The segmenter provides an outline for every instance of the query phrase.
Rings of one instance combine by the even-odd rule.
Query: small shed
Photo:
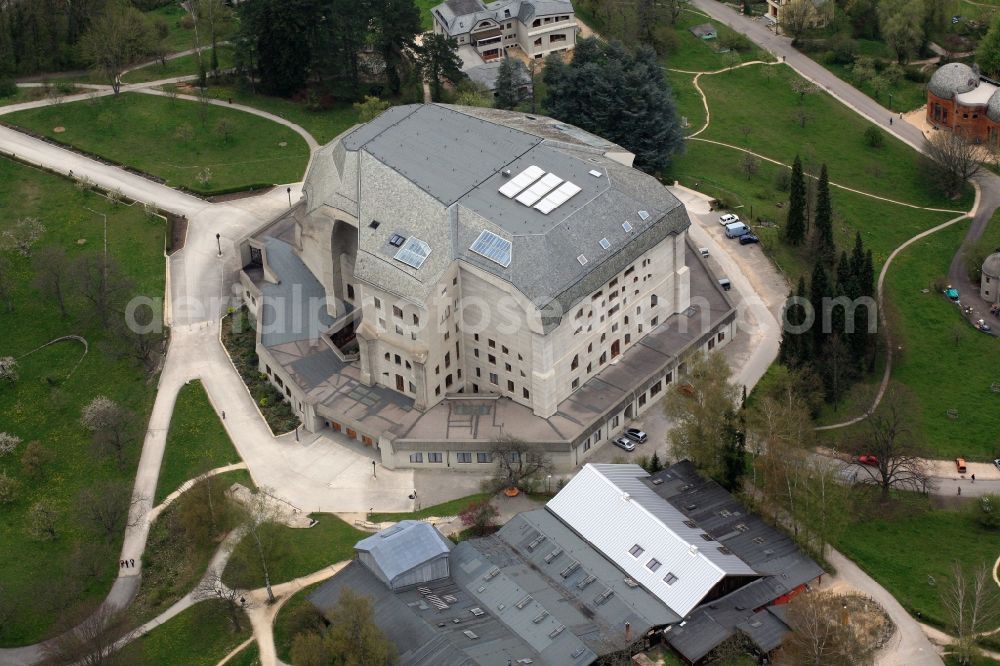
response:
[[[421,584],[449,577],[449,554],[453,544],[433,526],[420,521],[406,520],[360,541],[354,546],[358,560],[388,587],[396,592]]]
[[[707,23],[706,23],[693,26],[689,29],[692,34],[701,39],[705,40],[716,39],[717,37],[717,31],[714,25]]]

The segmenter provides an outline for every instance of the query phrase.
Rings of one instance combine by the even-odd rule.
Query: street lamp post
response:
[[[287,191],[288,199],[289,203],[289,207],[291,207],[292,203],[291,198],[291,187],[289,186],[286,191]]]
[[[221,234],[217,233],[216,235],[218,250],[218,256],[222,257],[221,244]]]
[[[546,476],[546,492],[550,494],[550,483],[552,476],[551,474],[550,474]]]
[[[892,103],[893,97],[893,93],[889,91],[888,95],[889,99],[889,110],[892,111],[893,104]]]

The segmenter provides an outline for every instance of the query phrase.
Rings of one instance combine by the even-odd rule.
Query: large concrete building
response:
[[[927,122],[936,128],[944,128],[961,133],[970,140],[995,146],[1000,144],[1000,84],[981,75],[978,70],[965,64],[956,62],[943,65],[935,71],[927,85]]]
[[[309,431],[330,427],[379,448],[383,463],[392,467],[436,464],[471,469],[489,460],[486,444],[502,432],[546,445],[559,469],[579,465],[591,448],[651,403],[682,368],[685,353],[725,344],[732,338],[734,310],[687,242],[688,217],[683,205],[653,178],[631,168],[632,155],[622,148],[573,127],[544,118],[489,109],[412,105],[392,108],[368,124],[354,128],[317,152],[306,178],[303,202],[244,241],[242,281],[248,305],[258,318],[260,369],[285,393]]]
[[[449,549],[427,548],[428,536],[410,529],[394,527],[358,543],[358,558],[308,596],[322,611],[331,609],[345,588],[370,599],[376,621],[399,650],[401,666],[507,666],[520,663],[541,666],[584,666],[613,654],[637,652],[658,643],[667,643],[689,663],[699,663],[732,636],[740,635],[753,652],[766,656],[778,647],[788,632],[783,605],[821,577],[823,570],[783,534],[756,517],[716,483],[701,478],[686,461],[652,476],[636,465],[586,465],[544,508],[518,514],[493,536],[464,541]],[[425,572],[408,585],[389,585],[383,570]],[[395,552],[368,557],[370,542],[386,539],[396,542]],[[443,553],[447,569],[438,564]]]
[[[550,53],[571,50],[574,46],[578,29],[571,0],[501,0],[487,4],[479,0],[449,0],[431,9],[434,32],[456,39],[461,53],[465,49],[470,49],[485,62],[502,58],[508,49],[518,48],[531,58],[539,59]]]

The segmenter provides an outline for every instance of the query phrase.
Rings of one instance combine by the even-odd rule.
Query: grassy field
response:
[[[53,456],[36,477],[30,477],[20,461],[25,443],[14,453],[0,459],[0,470],[22,483],[17,500],[0,506],[0,600],[17,600],[16,613],[0,629],[0,646],[30,644],[47,635],[55,619],[64,613],[84,612],[105,596],[116,573],[119,537],[107,544],[79,521],[78,494],[103,482],[119,482],[131,488],[141,441],[141,431],[127,447],[125,464],[121,468],[108,458],[94,454],[91,437],[79,424],[80,408],[98,395],[106,395],[128,407],[144,425],[155,394],[155,383],[131,361],[108,352],[109,336],[74,294],[69,303],[70,318],[61,320],[57,307],[32,287],[34,272],[27,258],[11,255],[12,313],[0,308],[0,355],[20,357],[20,380],[15,386],[0,386],[0,429],[21,437],[24,443],[38,440]],[[25,216],[35,216],[47,227],[35,251],[47,246],[62,248],[71,259],[104,246],[103,214],[107,215],[109,252],[136,283],[136,292],[159,298],[164,293],[163,225],[160,219],[147,219],[138,207],[113,206],[97,194],[80,192],[68,181],[0,157],[0,231]],[[49,541],[34,541],[27,532],[29,509],[42,499],[56,508],[56,539]],[[69,334],[83,335],[91,348],[71,377],[66,376],[83,355],[77,343],[61,343],[24,357],[27,353],[52,339]]]
[[[340,104],[331,109],[311,111],[301,102],[259,94],[255,95],[232,85],[215,85],[209,84],[208,93],[215,98],[228,100],[274,114],[301,126],[313,136],[320,145],[326,144],[338,135],[358,122],[357,113],[351,104]]]
[[[227,666],[260,666],[261,664],[259,649],[256,643],[252,643],[243,649],[227,662]]]
[[[198,54],[190,54],[165,61],[167,64],[156,63],[130,71],[121,78],[126,83],[139,83],[198,74]],[[228,69],[233,67],[234,55],[232,47],[225,45],[219,47],[218,57],[220,69]],[[210,68],[211,59],[210,50],[205,50],[202,54],[206,71]]]
[[[969,512],[896,507],[890,515],[866,515],[863,521],[851,526],[835,544],[838,549],[871,575],[901,602],[911,614],[920,612],[925,620],[940,626],[946,623],[945,614],[940,601],[940,592],[949,582],[952,563],[958,561],[968,570],[984,562],[992,565],[997,556],[997,536],[981,529]],[[929,576],[934,578],[934,585],[930,584]]]
[[[433,21],[431,11],[432,8],[442,3],[437,0],[415,0],[415,4],[420,12],[421,22],[421,29],[426,32],[431,30],[433,26]]]
[[[661,59],[661,64],[667,68],[699,72],[704,71],[714,71],[745,62],[756,60],[773,61],[772,56],[753,45],[743,52],[730,51],[725,53],[719,46],[720,42],[737,34],[732,29],[695,11],[686,9],[680,12],[675,28],[677,39],[677,50]],[[702,40],[690,32],[689,27],[706,23],[714,26],[719,37],[714,40]]]
[[[292,580],[319,570],[334,563],[352,558],[354,543],[370,534],[358,530],[331,514],[312,514],[319,523],[311,528],[292,528],[281,525],[265,526],[273,543],[277,544],[269,565],[270,578],[272,585]],[[263,587],[264,582],[256,569],[231,566],[236,562],[256,563],[255,547],[252,539],[248,537],[242,540],[233,553],[230,566],[225,570],[225,582],[234,587],[253,589]]]
[[[45,136],[163,179],[167,184],[205,193],[242,189],[257,185],[300,181],[308,158],[308,149],[303,139],[291,130],[262,118],[220,107],[135,93],[128,94],[23,111],[5,117],[6,121]],[[212,177],[204,184],[198,180],[208,168]],[[224,121],[229,127],[228,140],[219,129]],[[55,127],[65,127],[65,132],[55,133]]]
[[[274,641],[277,655],[279,659],[286,663],[291,663],[291,647],[296,629],[293,625],[296,613],[299,608],[310,605],[307,596],[324,583],[320,582],[303,588],[297,592],[282,606],[274,620]]]
[[[463,509],[473,502],[478,502],[492,497],[491,493],[479,493],[436,505],[423,508],[415,512],[405,513],[372,513],[369,519],[374,522],[396,522],[402,520],[417,520],[430,517],[436,517],[455,516]]]
[[[0,106],[6,106],[35,101],[41,99],[47,98],[53,90],[45,87],[19,87],[16,94],[6,97],[0,97]],[[82,91],[71,84],[61,84],[59,94],[64,96],[80,92]]]
[[[700,83],[708,98],[712,124],[701,137],[740,146],[787,164],[798,154],[806,167],[813,166],[817,174],[821,163],[827,163],[832,181],[864,191],[917,205],[960,210],[968,209],[972,201],[971,186],[959,201],[949,201],[928,186],[916,164],[916,153],[907,145],[886,134],[883,148],[874,149],[867,147],[863,134],[871,124],[824,92],[807,93],[799,106],[799,95],[791,86],[803,80],[786,65],[754,66],[718,75],[701,77]],[[803,128],[798,118],[800,107],[808,118]],[[735,155],[731,161],[738,161],[741,155]]]
[[[188,13],[178,1],[145,13],[148,18],[162,18],[168,26],[169,34],[164,40],[164,44],[169,52],[183,51],[194,47],[194,30],[185,28],[181,24],[181,19]]]
[[[1000,341],[975,330],[963,320],[957,307],[935,290],[935,282],[944,280],[952,257],[959,246],[968,228],[967,223],[961,223],[919,241],[896,257],[887,277],[887,297],[899,313],[899,331],[894,333],[896,344],[902,348],[894,363],[893,378],[908,387],[920,403],[919,428],[931,448],[943,458],[963,456],[973,460],[985,460],[1000,454],[1000,434],[997,430],[997,415],[1000,411],[1000,394],[991,392],[990,383],[1000,381]],[[1000,220],[994,218],[986,233],[1000,245]],[[959,416],[954,421],[947,416],[948,409],[958,409]],[[997,328],[1000,322],[994,318],[991,323]]]
[[[251,636],[249,621],[244,615],[241,631],[235,632],[228,618],[228,612],[222,600],[211,599],[195,605],[128,645],[120,654],[126,663],[133,663],[194,666],[213,666],[244,641]]]
[[[214,409],[211,404],[201,382],[197,380],[181,387],[171,419],[163,461],[160,471],[154,504],[158,504],[168,495],[186,481],[208,470],[238,462],[240,458]]]

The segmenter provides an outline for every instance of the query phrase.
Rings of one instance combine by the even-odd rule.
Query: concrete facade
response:
[[[507,49],[518,48],[530,57],[540,59],[549,53],[571,50],[574,46],[578,29],[572,4],[569,0],[503,0],[486,4],[478,0],[450,0],[432,9],[433,32],[456,39],[460,46],[469,45],[486,62],[502,58]]]
[[[991,304],[996,304],[1000,303],[1000,248],[985,260],[981,271],[980,294],[985,301]]]

